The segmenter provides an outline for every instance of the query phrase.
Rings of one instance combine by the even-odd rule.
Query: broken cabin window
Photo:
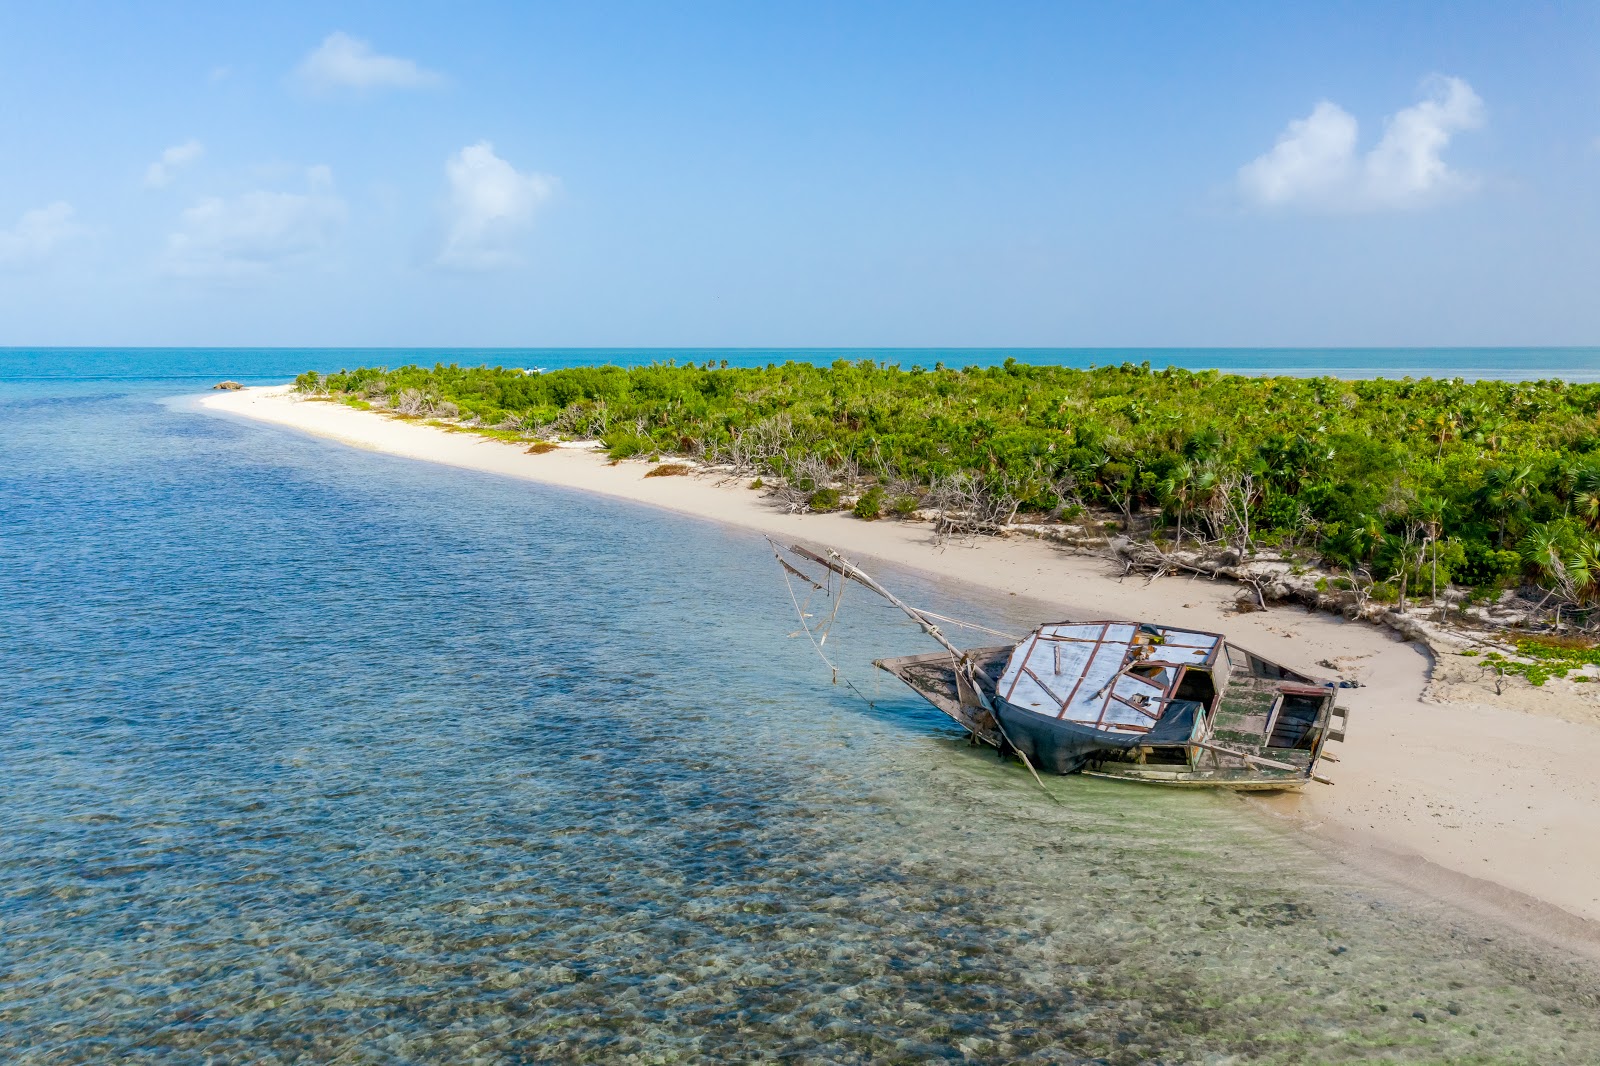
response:
[[[1262,659],[1253,655],[1249,655],[1249,666],[1252,676],[1275,680],[1281,680],[1289,676],[1289,672],[1279,665]]]
[[[1268,747],[1307,750],[1312,749],[1315,739],[1315,727],[1325,697],[1290,694],[1284,694],[1268,742]]]
[[[1211,675],[1204,670],[1190,669],[1185,671],[1175,696],[1179,700],[1193,700],[1209,708],[1215,693],[1215,687]]]

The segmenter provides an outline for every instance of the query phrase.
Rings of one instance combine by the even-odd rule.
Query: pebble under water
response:
[[[1047,797],[1020,768],[966,746],[950,723],[864,663],[926,646],[894,613],[847,593],[837,656],[874,705],[833,684],[802,637],[770,555],[756,536],[596,498],[380,456],[199,412],[159,388],[0,390],[0,827],[0,1058],[13,1063],[1017,1062],[1034,1063],[1600,1062],[1594,969],[1335,863],[1261,821],[1237,800],[1079,778],[1051,780]],[[1014,628],[1034,622],[1017,606],[891,570],[910,598]]]

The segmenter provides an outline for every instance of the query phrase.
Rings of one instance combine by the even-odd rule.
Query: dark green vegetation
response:
[[[816,510],[849,507],[866,520],[932,506],[981,517],[980,525],[1078,519],[1088,512],[1171,545],[1221,542],[1247,551],[1261,544],[1303,550],[1376,586],[1374,597],[1402,600],[1455,584],[1487,590],[1532,580],[1551,592],[1550,604],[1585,611],[1600,598],[1600,385],[1539,382],[1253,378],[1132,364],[1088,370],[1007,363],[993,368],[911,368],[839,361],[826,368],[798,362],[741,370],[712,365],[572,368],[541,374],[487,367],[371,368],[298,379],[299,389],[383,402],[402,413],[461,418],[537,436],[599,437],[614,457],[679,454],[779,478]]]

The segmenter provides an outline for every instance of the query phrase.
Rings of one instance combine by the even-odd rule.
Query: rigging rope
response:
[[[1023,638],[980,625],[940,615],[922,608],[916,608],[917,612],[926,617],[1005,638],[1015,643],[1020,643]]]
[[[828,658],[805,619],[806,617],[795,594],[792,582],[786,569],[784,576],[787,591],[795,608],[803,629],[819,657],[831,670],[834,684],[838,684],[842,677],[845,685],[867,704],[869,709],[875,709],[875,704],[846,676],[841,675],[839,668]],[[775,558],[783,561],[774,550]]]
[[[836,621],[843,594],[848,583],[842,580],[839,589],[834,599],[834,605],[828,621],[823,629],[819,647],[824,644],[831,633]]]

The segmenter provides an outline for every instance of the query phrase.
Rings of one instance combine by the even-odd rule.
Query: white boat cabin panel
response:
[[[1207,705],[1226,680],[1214,672],[1228,668],[1219,635],[1152,625],[1113,621],[1041,625],[1013,650],[997,687],[998,695],[1015,708],[1100,729],[1134,733],[1149,732],[1173,699],[1194,700]]]

